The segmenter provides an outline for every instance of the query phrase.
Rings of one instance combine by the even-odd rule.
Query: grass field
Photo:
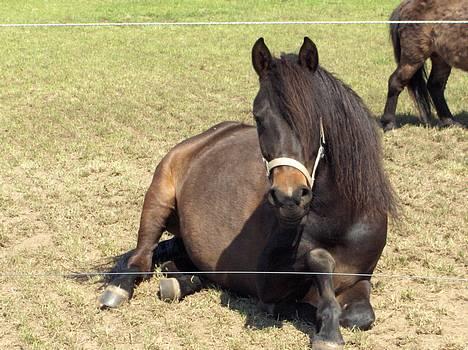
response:
[[[301,321],[277,321],[256,310],[255,299],[241,298],[219,289],[207,289],[173,305],[157,300],[157,277],[140,285],[133,300],[120,309],[102,312],[97,307],[98,286],[90,282],[82,284],[47,272],[88,271],[91,266],[135,246],[142,200],[157,162],[173,145],[225,119],[252,123],[251,107],[258,83],[250,62],[250,49],[260,35],[275,53],[297,51],[305,34],[311,37],[318,46],[321,64],[353,87],[378,117],[385,103],[387,80],[395,65],[386,25],[299,25],[295,26],[134,27],[116,28],[0,28],[0,263],[0,349],[307,349],[312,327]],[[467,130],[459,128],[440,129],[417,126],[414,107],[404,92],[397,110],[405,126],[383,136],[385,165],[403,206],[402,220],[390,224],[388,244],[376,270],[382,274],[467,277],[468,257],[467,209]],[[68,1],[5,1],[0,8],[0,23],[40,23],[140,21],[303,20],[386,19],[399,1],[265,1]],[[468,283],[375,277],[372,298],[378,320],[369,332],[345,331],[346,349],[466,349],[468,345]],[[466,73],[454,70],[447,87],[448,102],[458,121],[468,124],[468,77]],[[39,274],[35,276],[8,276],[9,272]]]

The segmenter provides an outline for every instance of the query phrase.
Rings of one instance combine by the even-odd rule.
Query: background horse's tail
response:
[[[416,71],[408,83],[407,87],[411,97],[417,106],[422,119],[427,120],[431,117],[431,101],[428,89],[427,88],[427,73],[424,65]],[[401,51],[401,46],[399,32],[401,24],[397,23],[390,23],[390,35],[394,52],[394,56],[397,63],[400,63]],[[400,5],[393,12],[390,18],[390,21],[401,21],[400,12]]]
[[[390,26],[390,35],[394,52],[394,56],[397,63],[399,63],[400,60],[401,50],[399,34],[398,32],[400,24],[396,23],[391,23]],[[398,6],[392,13],[390,18],[388,19],[391,21],[399,21],[400,19],[400,6]]]

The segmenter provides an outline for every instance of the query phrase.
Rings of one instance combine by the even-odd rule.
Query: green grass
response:
[[[251,0],[243,1],[201,0],[190,1],[176,0],[172,1],[126,0],[106,0],[98,1],[76,0],[71,2],[64,0],[45,1],[31,0],[18,1],[14,0],[4,0],[0,12],[0,23],[31,23],[102,22],[166,22],[189,21],[195,22],[202,21],[268,21],[279,20],[283,21],[300,20],[368,20],[372,19],[377,20],[387,19],[391,11],[398,2],[393,0],[384,4],[371,0],[338,1],[330,0],[287,1],[273,0]]]
[[[37,273],[49,271],[82,271],[104,258],[134,248],[143,197],[156,164],[173,145],[224,119],[252,123],[251,106],[259,84],[250,63],[250,47],[262,35],[274,53],[297,51],[305,34],[311,37],[318,46],[321,64],[353,87],[377,116],[384,107],[388,75],[395,69],[386,25],[301,26],[286,26],[78,28],[0,28],[0,174],[0,270]],[[54,277],[0,277],[0,348],[61,349],[65,348],[232,349],[307,349],[310,324],[274,321],[255,309],[255,300],[238,298],[218,289],[206,290],[173,305],[156,300],[157,278],[141,285],[131,303],[116,311],[101,312],[96,309],[97,286]],[[467,136],[465,129],[429,129],[409,124],[396,131],[384,135],[385,165],[403,205],[403,220],[391,223],[388,244],[376,270],[388,274],[467,276],[466,160]],[[266,2],[160,2],[138,1],[4,1],[0,10],[0,23],[46,22],[260,20],[386,19],[397,2],[352,1]],[[378,320],[370,332],[345,332],[348,349],[463,349],[468,341],[466,335],[467,288],[465,284],[375,278],[373,298]],[[454,70],[447,87],[448,102],[457,119],[466,121],[468,75]],[[409,118],[415,115],[415,108],[404,92],[397,113]]]

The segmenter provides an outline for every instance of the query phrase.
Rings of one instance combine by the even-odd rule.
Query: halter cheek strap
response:
[[[266,169],[266,174],[268,178],[271,172],[275,167],[282,166],[289,166],[294,168],[298,170],[303,174],[307,181],[308,186],[312,189],[315,181],[315,176],[320,160],[324,157],[325,153],[325,136],[323,128],[322,119],[320,119],[320,145],[317,154],[312,172],[310,175],[307,169],[303,164],[296,160],[291,158],[285,157],[281,157],[273,159],[269,163],[264,157],[263,159]]]

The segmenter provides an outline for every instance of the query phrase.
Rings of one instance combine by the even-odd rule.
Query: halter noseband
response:
[[[291,158],[285,157],[281,157],[273,159],[269,163],[264,157],[263,159],[266,169],[266,174],[268,178],[271,172],[275,167],[282,166],[287,166],[295,168],[303,174],[307,181],[308,186],[312,189],[315,181],[315,176],[320,160],[324,157],[325,153],[325,135],[324,133],[322,120],[320,117],[320,145],[317,154],[312,172],[312,174],[309,174],[308,170],[303,164],[296,160]]]

